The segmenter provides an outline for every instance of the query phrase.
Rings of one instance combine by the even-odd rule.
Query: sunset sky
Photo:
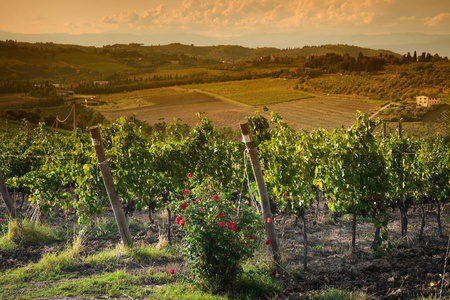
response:
[[[197,34],[209,37],[238,37],[243,35],[267,33],[272,34],[282,33],[317,34],[378,34],[408,32],[415,32],[433,34],[450,34],[450,0],[262,0],[127,0],[83,0],[64,2],[57,0],[17,0],[2,2],[0,13],[0,31],[31,34],[54,33],[82,34],[89,33],[120,33],[140,35],[147,34]]]

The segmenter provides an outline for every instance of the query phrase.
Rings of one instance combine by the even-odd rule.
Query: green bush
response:
[[[210,179],[199,182],[191,178],[191,189],[185,189],[186,199],[175,203],[174,208],[176,215],[176,222],[185,233],[184,241],[185,247],[182,251],[192,274],[199,283],[208,289],[218,290],[226,288],[233,284],[238,275],[242,272],[242,262],[253,256],[257,238],[261,233],[262,224],[260,216],[256,210],[246,206],[240,207],[229,200],[232,199],[231,191],[227,191],[216,182]]]

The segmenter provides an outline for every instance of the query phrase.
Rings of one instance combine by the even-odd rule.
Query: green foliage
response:
[[[186,189],[187,198],[174,204],[174,209],[177,215],[176,222],[185,233],[184,242],[186,246],[183,250],[188,265],[192,273],[204,287],[215,290],[225,288],[235,283],[242,270],[241,263],[252,257],[257,244],[256,240],[261,233],[262,226],[259,214],[251,208],[246,206],[239,207],[230,202],[231,192],[219,183],[210,179],[200,182],[191,177],[191,189]]]
[[[396,244],[390,241],[388,241],[388,233],[387,229],[384,228],[381,234],[381,235],[375,237],[375,241],[373,249],[374,249],[374,258],[380,258],[388,254],[390,254],[396,245]]]
[[[257,146],[270,196],[277,201],[278,207],[294,211],[299,216],[320,192],[326,194],[330,208],[337,212],[352,213],[367,212],[376,227],[385,227],[388,221],[386,212],[393,200],[399,198],[402,193],[420,203],[420,193],[440,203],[448,194],[448,146],[443,138],[438,138],[431,143],[404,135],[401,139],[396,133],[388,132],[384,135],[376,135],[376,128],[382,123],[370,120],[366,114],[358,115],[355,124],[347,130],[341,128],[332,132],[321,129],[297,132],[287,125],[278,114],[273,113],[270,122],[261,115],[248,118]],[[244,172],[244,144],[239,141],[224,141],[209,119],[200,117],[197,125],[189,130],[177,121],[164,127],[165,137],[149,135],[144,124],[135,117],[123,117],[111,124],[102,126],[102,138],[117,193],[124,202],[135,199],[137,211],[156,201],[157,208],[167,208],[192,182],[179,174],[194,173],[200,182],[209,178],[217,180],[221,186],[231,190],[241,188]],[[79,130],[66,134],[56,134],[42,123],[29,131],[22,129],[0,144],[1,164],[8,186],[29,196],[29,201],[42,211],[51,215],[56,207],[65,211],[74,208],[81,224],[105,210],[108,199],[89,135]],[[99,222],[91,234],[101,236],[116,232],[116,225]],[[255,186],[250,172],[250,186]]]

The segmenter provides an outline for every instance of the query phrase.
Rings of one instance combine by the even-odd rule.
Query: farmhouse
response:
[[[434,105],[439,105],[441,104],[441,100],[436,98],[430,98],[426,96],[417,96],[416,98],[416,102],[418,106],[429,107],[430,107]]]

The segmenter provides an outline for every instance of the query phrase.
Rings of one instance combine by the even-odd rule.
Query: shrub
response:
[[[174,210],[177,215],[176,222],[185,233],[183,253],[189,269],[194,277],[206,288],[215,290],[226,288],[233,284],[235,279],[242,271],[241,263],[253,256],[257,238],[261,233],[262,224],[259,214],[253,209],[246,206],[240,207],[230,201],[232,191],[227,191],[211,179],[207,179],[202,182],[198,182],[194,178],[190,178],[192,185],[185,199],[174,204]]]

